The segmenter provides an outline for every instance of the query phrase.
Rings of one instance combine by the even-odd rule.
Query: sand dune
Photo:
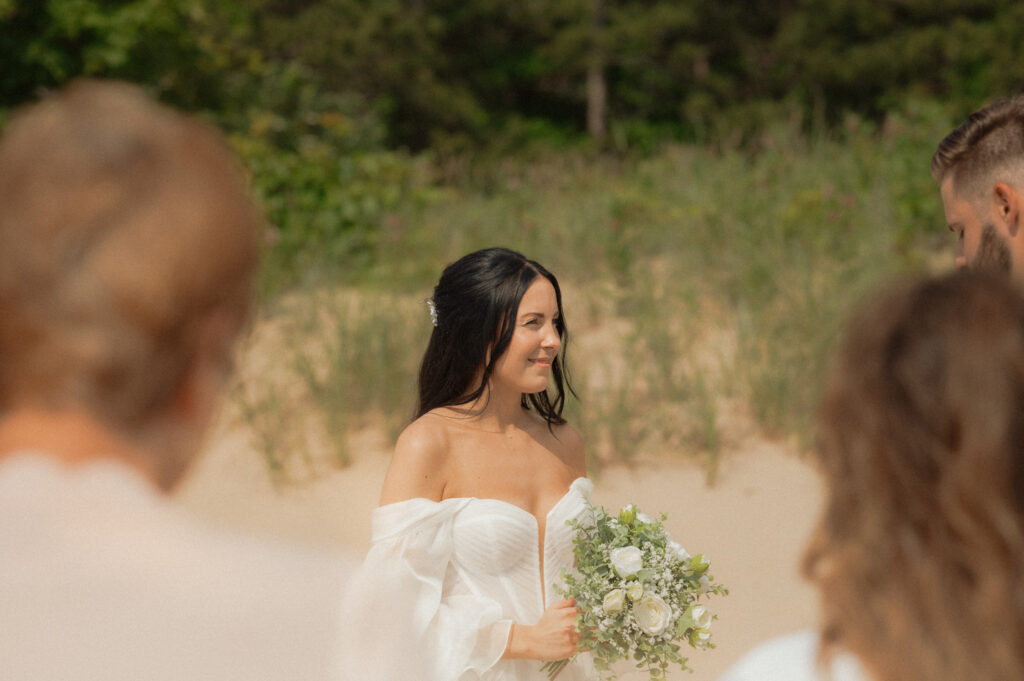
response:
[[[808,463],[777,445],[753,439],[725,456],[714,487],[707,486],[703,471],[693,463],[665,461],[642,462],[631,469],[619,466],[605,469],[597,479],[594,501],[611,508],[633,501],[650,514],[664,511],[669,515],[668,530],[691,553],[704,552],[711,558],[714,577],[730,588],[730,596],[711,600],[711,608],[719,617],[713,628],[717,649],[690,654],[694,675],[678,673],[670,678],[711,681],[753,644],[773,635],[814,624],[817,608],[814,592],[798,576],[798,560],[823,498],[818,478]],[[388,462],[389,445],[373,432],[361,435],[352,450],[360,453],[348,469],[327,471],[306,481],[278,487],[272,485],[261,459],[242,432],[230,431],[217,435],[186,486],[179,493],[179,500],[191,511],[217,523],[248,532],[334,547],[358,555],[369,545],[370,518]],[[627,672],[621,679],[641,678]]]

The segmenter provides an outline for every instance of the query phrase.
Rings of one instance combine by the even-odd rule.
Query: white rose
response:
[[[710,580],[706,574],[702,575],[698,581],[699,586],[698,589],[700,593],[708,593],[711,589],[711,584]]]
[[[690,619],[698,629],[706,629],[711,625],[712,619],[712,614],[703,605],[695,604],[690,607],[687,614]]]
[[[636,514],[636,520],[642,523],[653,524],[654,522],[653,518],[647,514],[639,511]]]
[[[626,590],[626,594],[630,600],[635,602],[643,596],[644,592],[644,588],[642,583],[638,581],[630,583]]]
[[[633,613],[637,623],[642,631],[651,636],[661,635],[669,626],[671,619],[671,609],[657,594],[647,593],[633,606]]]
[[[690,559],[690,555],[680,544],[673,540],[670,540],[667,545],[668,552],[675,555],[680,561],[685,561]]]
[[[625,592],[619,587],[608,592],[604,597],[602,607],[605,613],[614,613],[622,610],[625,602]]]
[[[625,579],[637,573],[643,566],[643,554],[639,548],[631,546],[611,549],[610,555],[610,559],[613,569],[619,577]]]

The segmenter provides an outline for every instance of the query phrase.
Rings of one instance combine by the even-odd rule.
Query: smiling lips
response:
[[[552,357],[542,357],[540,358],[530,358],[529,362],[531,362],[538,366],[545,368],[550,368],[554,358]]]

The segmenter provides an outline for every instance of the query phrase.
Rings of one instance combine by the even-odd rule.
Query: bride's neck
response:
[[[521,399],[521,394],[513,394],[498,390],[492,390],[489,385],[477,400],[472,404],[468,406],[467,412],[480,429],[496,432],[505,432],[517,428],[523,429],[529,422],[530,418],[528,413],[522,408]]]

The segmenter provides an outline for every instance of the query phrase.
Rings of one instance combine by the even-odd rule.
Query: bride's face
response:
[[[547,388],[552,364],[560,349],[561,341],[556,325],[558,314],[557,298],[554,287],[544,276],[538,276],[525,292],[518,308],[513,332],[508,348],[496,362],[491,378],[491,388],[526,394],[541,392]]]

